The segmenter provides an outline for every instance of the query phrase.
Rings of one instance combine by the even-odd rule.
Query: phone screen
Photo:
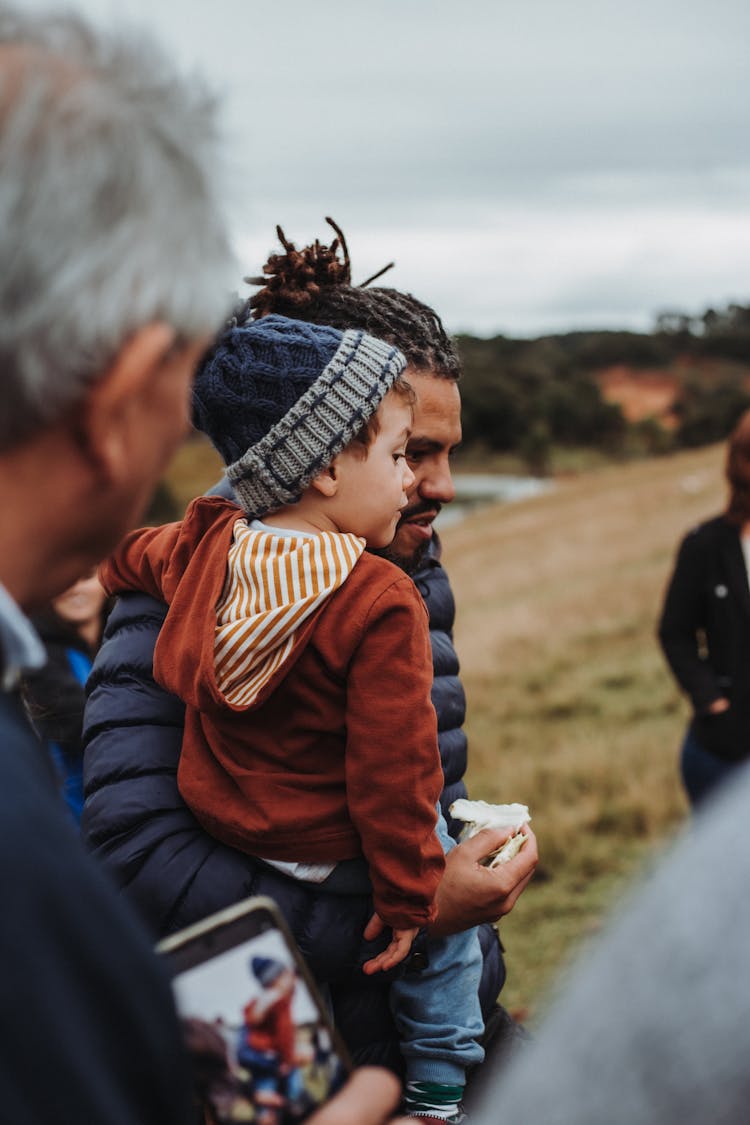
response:
[[[281,1125],[302,1121],[340,1086],[350,1069],[345,1052],[333,1031],[315,987],[278,910],[270,900],[254,898],[222,912],[166,940],[156,948],[168,957],[173,974],[174,994],[194,1072],[197,1095],[217,1125],[248,1121],[256,1125]]]

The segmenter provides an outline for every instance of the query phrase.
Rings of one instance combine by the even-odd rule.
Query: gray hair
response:
[[[131,33],[100,35],[75,16],[28,16],[0,3],[0,373],[3,405],[0,414],[0,450],[8,448],[63,415],[107,368],[131,334],[153,321],[167,321],[184,343],[217,329],[230,304],[229,277],[232,261],[219,200],[215,103],[202,86],[177,75],[153,43]]]

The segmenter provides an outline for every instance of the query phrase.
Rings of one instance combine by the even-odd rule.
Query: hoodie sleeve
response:
[[[141,592],[161,601],[169,601],[170,597],[165,588],[165,575],[179,539],[182,528],[182,521],[161,526],[139,529],[129,533],[111,556],[99,566],[99,579],[108,595],[117,595],[127,592]]]
[[[377,912],[386,924],[398,928],[421,927],[435,919],[434,898],[444,867],[444,853],[435,832],[436,806],[442,787],[436,716],[430,697],[432,669],[427,616],[420,596],[410,579],[403,576],[392,582],[373,604],[349,670],[347,690],[346,784],[349,808],[369,866]]]
[[[143,592],[162,602],[172,603],[177,587],[197,549],[207,539],[207,547],[217,541],[231,541],[231,526],[241,514],[241,510],[235,505],[219,497],[200,497],[189,504],[183,520],[158,527],[147,527],[129,533],[114,552],[99,568],[99,579],[109,595],[127,592]]]

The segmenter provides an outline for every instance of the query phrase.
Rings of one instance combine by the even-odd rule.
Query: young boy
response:
[[[340,861],[365,856],[376,910],[367,933],[386,925],[393,931],[389,946],[362,967],[369,973],[391,968],[406,958],[417,931],[435,918],[434,897],[445,861],[436,830],[436,805],[442,784],[434,710],[430,701],[432,670],[425,606],[411,580],[390,563],[363,550],[390,543],[413,478],[404,458],[414,394],[401,375],[406,362],[396,349],[356,330],[344,332],[271,316],[243,327],[229,327],[201,368],[194,389],[194,420],[220,450],[241,509],[218,497],[195,500],[180,523],[132,533],[100,571],[107,591],[143,590],[170,603],[154,656],[154,677],[186,702],[185,732],[179,770],[180,790],[200,821],[217,837],[309,883],[323,883]],[[465,1068],[483,1058],[477,1039],[482,1030],[477,994],[481,960],[476,935],[471,931],[435,944],[423,989],[414,973],[395,1010],[407,1072],[407,1110],[427,1120],[456,1121]]]

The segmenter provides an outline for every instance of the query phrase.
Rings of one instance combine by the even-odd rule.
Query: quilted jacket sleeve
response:
[[[465,694],[459,675],[459,661],[453,642],[453,628],[455,613],[455,604],[447,573],[439,562],[440,544],[433,541],[432,548],[418,571],[413,578],[428,610],[434,679],[432,689],[432,700],[438,720],[438,741],[444,777],[444,785],[440,803],[451,836],[456,839],[463,824],[450,818],[449,806],[457,799],[467,797],[464,775],[467,767],[467,739],[463,727],[466,710]]]
[[[89,682],[84,721],[84,776],[86,799],[81,828],[88,847],[109,869],[156,935],[166,934],[256,891],[257,866],[252,859],[218,843],[202,829],[180,797],[176,774],[182,739],[184,708],[180,700],[157,685],[152,678],[153,650],[167,607],[143,594],[123,595],[112,612]]]

